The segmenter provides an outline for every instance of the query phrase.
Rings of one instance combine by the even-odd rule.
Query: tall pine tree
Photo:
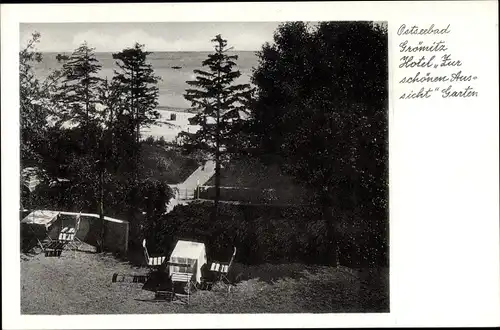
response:
[[[124,96],[125,105],[118,114],[120,118],[128,117],[130,123],[135,131],[135,159],[137,168],[139,161],[139,152],[140,128],[154,123],[159,117],[159,112],[157,111],[159,91],[158,84],[161,78],[155,75],[152,65],[148,62],[147,57],[152,53],[144,50],[144,45],[136,43],[133,48],[127,48],[118,53],[112,55],[115,60],[119,70],[115,70],[114,80],[120,87]],[[136,167],[136,178],[137,180],[138,171]]]
[[[205,152],[215,160],[215,185],[216,190],[214,214],[217,218],[220,195],[220,178],[221,160],[232,148],[234,140],[238,133],[241,123],[248,112],[247,104],[251,96],[252,90],[248,84],[234,84],[235,80],[241,76],[240,71],[234,69],[238,56],[227,54],[232,49],[227,47],[227,40],[223,39],[220,34],[210,41],[215,43],[215,53],[208,55],[207,59],[202,62],[202,66],[208,67],[208,71],[194,70],[196,80],[186,82],[193,87],[186,90],[185,98],[191,102],[193,109],[198,111],[192,119],[192,123],[201,126],[196,133],[181,132],[180,136],[187,151],[200,150]]]
[[[97,117],[98,113],[96,106],[100,101],[98,95],[98,89],[103,80],[98,76],[101,66],[95,56],[95,48],[90,48],[85,41],[71,54],[69,58],[64,64],[62,70],[63,79],[61,89],[57,96],[57,99],[62,107],[61,115],[63,120],[71,120],[72,122],[81,126],[86,134],[88,134],[88,129],[91,122]]]

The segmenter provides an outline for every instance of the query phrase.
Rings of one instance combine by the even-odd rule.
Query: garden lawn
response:
[[[248,266],[236,263],[232,269],[232,277],[238,281],[229,294],[222,286],[216,285],[212,291],[196,291],[191,297],[190,306],[171,301],[153,302],[154,293],[143,289],[141,283],[111,283],[113,273],[134,274],[145,274],[147,269],[134,267],[127,262],[119,261],[110,255],[79,252],[64,251],[61,257],[46,257],[41,254],[29,257],[23,256],[21,262],[21,314],[109,314],[176,313],[294,313],[373,312],[388,312],[388,275],[386,270],[372,270],[363,272],[361,280],[352,275],[333,267],[309,266],[294,264]]]

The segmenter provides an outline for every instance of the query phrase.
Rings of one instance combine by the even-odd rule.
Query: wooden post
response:
[[[128,244],[129,228],[129,224],[130,223],[126,222],[125,240],[125,248],[124,246],[125,252],[124,250],[125,254],[126,255],[128,251]]]
[[[196,199],[199,199],[199,191],[200,183],[198,178],[197,182],[196,191]]]
[[[104,196],[104,174],[102,161],[99,165],[100,169],[99,168],[100,173],[99,186],[99,211],[100,231],[99,248],[99,252],[103,252],[104,250],[105,229],[104,218],[103,202]]]

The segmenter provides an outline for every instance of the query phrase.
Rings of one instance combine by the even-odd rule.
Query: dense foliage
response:
[[[52,71],[45,80],[41,81],[36,77],[34,69],[34,63],[42,61],[42,54],[36,50],[36,46],[40,39],[40,34],[35,32],[25,48],[21,50],[19,54],[20,88],[20,130],[22,142],[20,146],[21,159],[30,165],[42,164],[43,160],[40,154],[40,150],[45,146],[47,130],[49,121],[54,112],[52,97],[57,90],[56,85],[61,76],[59,71]]]
[[[280,26],[274,36],[274,43],[264,45],[259,54],[259,66],[254,70],[253,81],[257,88],[257,97],[252,108],[252,119],[247,127],[254,137],[254,154],[266,161],[280,164],[284,171],[294,176],[298,181],[315,190],[319,207],[323,208],[323,218],[328,219],[330,239],[335,243],[341,216],[363,221],[367,229],[375,226],[381,235],[386,236],[384,225],[388,219],[388,93],[387,32],[384,26],[366,22],[322,22],[313,28],[302,22],[290,22]]]
[[[340,192],[351,194],[354,205],[342,203],[344,207],[349,208],[361,205],[356,199],[363,199],[362,192],[374,189],[370,197],[386,197],[384,192],[387,184],[387,104],[388,100],[387,81],[387,32],[383,27],[361,22],[322,22],[312,31],[302,21],[282,25],[276,32],[273,45],[267,43],[259,54],[259,65],[254,72],[253,81],[257,87],[258,94],[253,111],[255,119],[251,124],[254,132],[259,140],[257,144],[261,155],[275,155],[285,168],[299,180],[309,185],[324,189],[329,198]],[[377,200],[380,207],[386,207]]]

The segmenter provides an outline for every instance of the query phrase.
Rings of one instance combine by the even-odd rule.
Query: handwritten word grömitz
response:
[[[416,25],[409,27],[408,27],[404,24],[402,24],[399,28],[397,32],[398,36],[405,35],[427,35],[446,34],[450,33],[450,24],[445,28],[440,29],[435,27],[435,25],[433,24],[426,28],[420,28],[420,27]]]
[[[445,46],[444,41],[433,42],[432,45],[427,45],[423,44],[423,41],[419,41],[418,45],[413,45],[415,46],[408,45],[408,40],[403,41],[405,42],[400,43],[399,48],[400,46],[400,52],[441,52],[446,51],[449,49]]]

